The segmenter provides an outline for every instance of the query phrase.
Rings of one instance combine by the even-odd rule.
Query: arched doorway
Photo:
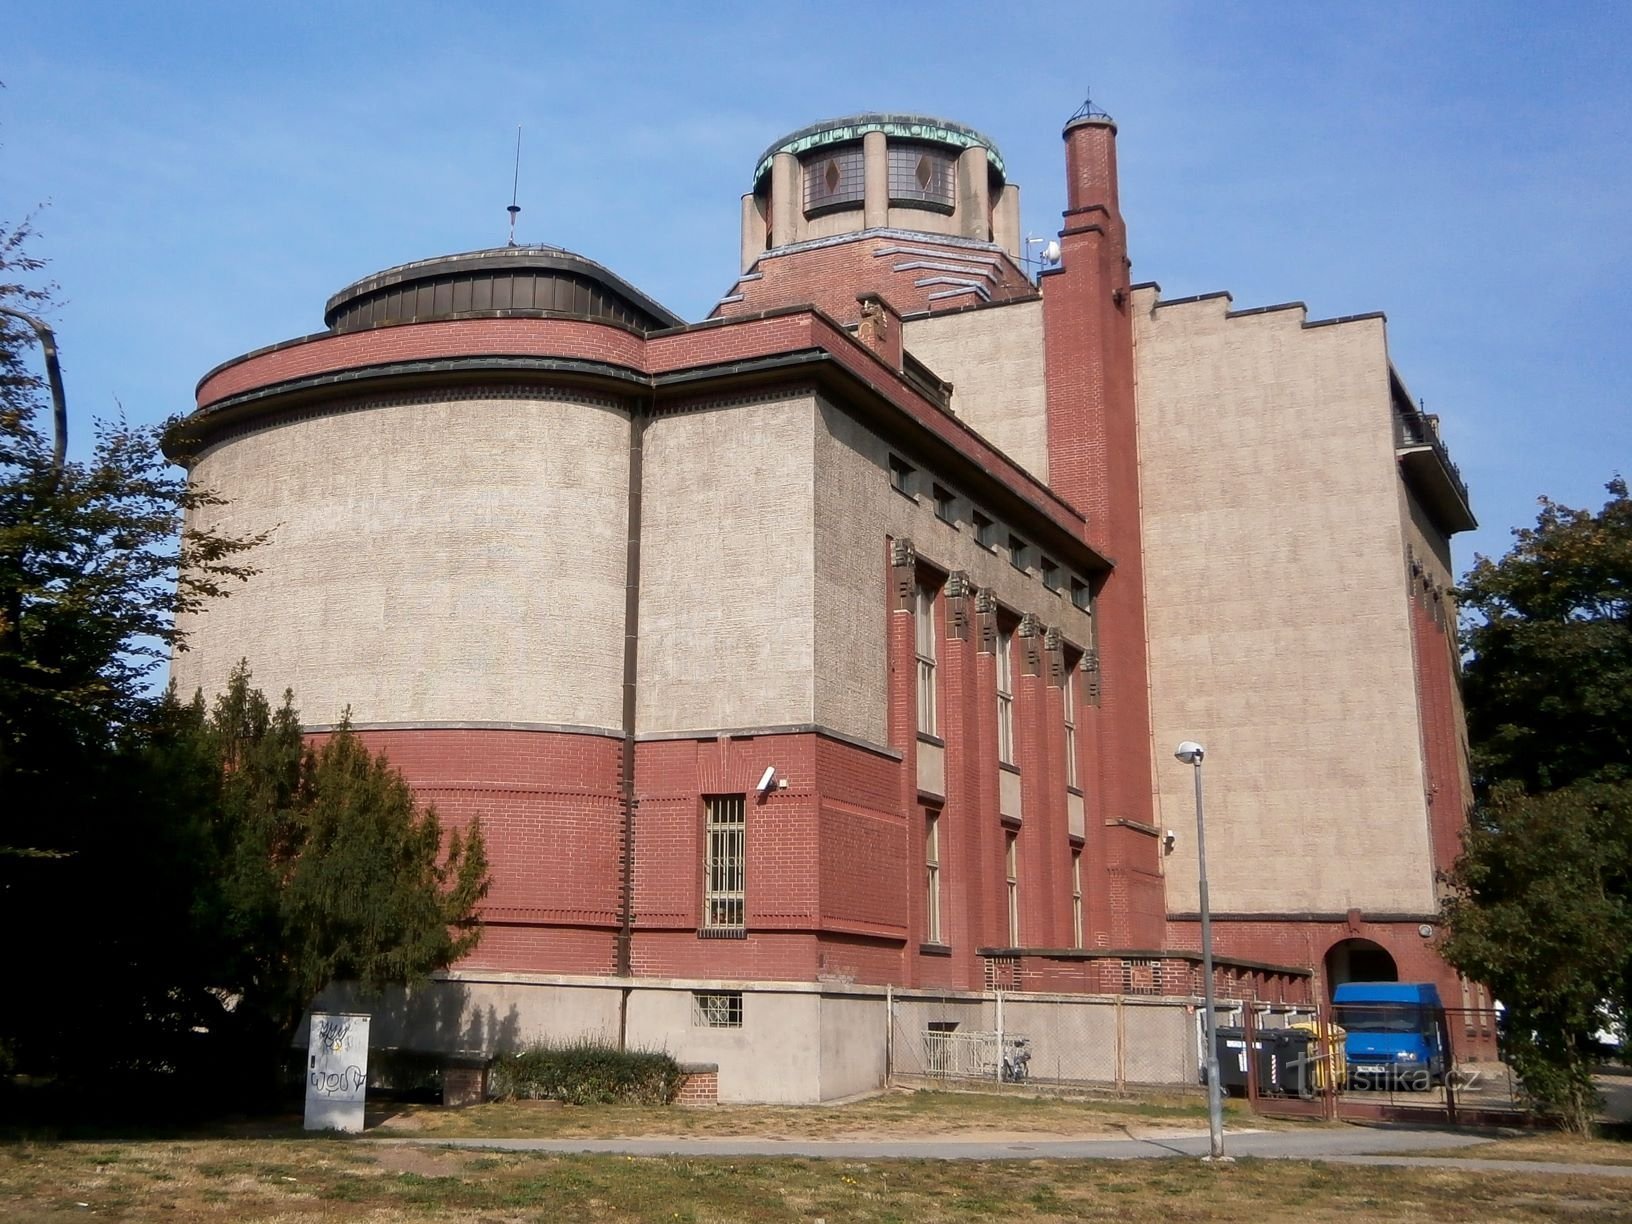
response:
[[[1324,957],[1324,973],[1328,997],[1338,984],[1357,981],[1370,982],[1399,980],[1397,965],[1391,954],[1379,944],[1363,938],[1349,938],[1335,943]]]

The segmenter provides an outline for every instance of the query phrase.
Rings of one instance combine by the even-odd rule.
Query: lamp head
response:
[[[1201,744],[1191,741],[1185,741],[1180,743],[1175,751],[1175,757],[1185,764],[1200,765],[1205,755],[1205,749]]]

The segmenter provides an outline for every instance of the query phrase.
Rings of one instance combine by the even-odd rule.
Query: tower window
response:
[[[803,160],[804,180],[804,207],[807,215],[814,215],[826,210],[858,204],[864,201],[864,163],[862,149],[854,147],[819,151]]]
[[[955,203],[955,157],[935,147],[908,143],[891,145],[888,150],[888,183],[891,202],[933,206],[951,211]]]

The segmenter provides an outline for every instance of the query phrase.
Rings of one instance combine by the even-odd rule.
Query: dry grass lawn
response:
[[[320,1221],[602,1221],[909,1222],[1112,1220],[1125,1224],[1147,1221],[1294,1220],[1311,1224],[1365,1221],[1622,1221],[1632,1216],[1632,1181],[1525,1174],[1522,1163],[1500,1175],[1245,1160],[1219,1169],[1191,1160],[1104,1162],[984,1162],[745,1160],[557,1156],[374,1146],[340,1139],[174,1140],[0,1144],[0,1219],[22,1222],[101,1218],[193,1224]]]
[[[552,1102],[502,1101],[455,1110],[431,1106],[404,1106],[369,1112],[369,1132],[383,1136],[555,1138],[714,1137],[749,1136],[772,1139],[845,1139],[1019,1135],[1041,1137],[1123,1136],[1127,1131],[1206,1127],[1205,1104],[1193,1098],[1101,1102],[998,1094],[896,1091],[867,1099],[829,1107],[719,1106],[693,1109],[626,1106],[571,1107]],[[1230,1114],[1233,1122],[1259,1127],[1279,1125],[1254,1118],[1235,1102]]]

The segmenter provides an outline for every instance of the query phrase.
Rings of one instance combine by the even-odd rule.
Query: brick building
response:
[[[183,689],[217,690],[241,656],[268,690],[292,687],[315,732],[343,708],[451,824],[480,817],[495,869],[482,943],[469,961],[389,1018],[400,1040],[452,1049],[593,1030],[719,1062],[722,1097],[807,1101],[876,1083],[871,1027],[883,987],[1188,994],[1200,991],[1190,770],[1170,757],[1180,738],[1206,742],[1211,884],[1221,993],[1302,1003],[1355,975],[1432,979],[1452,1003],[1466,988],[1432,953],[1437,873],[1454,855],[1468,796],[1453,628],[1449,536],[1474,525],[1460,478],[1389,361],[1381,314],[1310,322],[1300,304],[1233,311],[1227,295],[1163,302],[1155,284],[1131,284],[1110,119],[1083,113],[1064,128],[1068,202],[1055,260],[1034,280],[1022,261],[1018,194],[992,141],[946,120],[873,113],[806,128],[767,149],[742,200],[742,274],[708,319],[689,325],[595,262],[549,247],[504,248],[405,264],[348,286],[328,302],[325,331],[227,361],[200,382],[191,477],[225,495],[216,527],[274,533],[248,589],[192,618],[173,674]]]

